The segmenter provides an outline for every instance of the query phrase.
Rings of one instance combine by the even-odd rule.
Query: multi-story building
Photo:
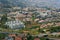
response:
[[[25,27],[24,23],[18,20],[14,21],[9,21],[4,24],[10,27],[9,28],[13,29],[17,29],[24,28]]]

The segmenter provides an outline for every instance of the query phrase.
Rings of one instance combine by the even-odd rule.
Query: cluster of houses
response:
[[[7,17],[10,20],[8,22],[6,22],[6,25],[8,25],[10,29],[10,28],[13,29],[14,28],[14,29],[18,29],[18,28],[25,27],[24,23],[23,22],[32,22],[33,21],[33,16],[34,16],[34,22],[43,23],[43,22],[51,22],[51,21],[55,21],[55,19],[58,20],[60,19],[55,17],[55,15],[57,15],[57,13],[60,13],[53,10],[53,11],[52,10],[47,10],[46,8],[32,8],[31,7],[29,8],[29,7],[21,9],[20,7],[12,7],[12,9],[9,10],[12,10],[11,12],[7,13]],[[14,12],[13,10],[15,10]],[[54,13],[55,15],[53,15]],[[54,16],[54,17],[53,16]],[[54,17],[55,17],[55,18]]]
[[[9,35],[8,33],[8,37],[7,35],[3,40],[28,40],[26,35],[25,34],[21,34],[11,33]],[[40,40],[40,38],[38,37],[34,37],[33,40]]]
[[[25,28],[26,27],[24,22],[32,22],[33,21],[33,22],[36,22],[37,24],[44,23],[40,25],[41,28],[44,28],[44,27],[49,27],[49,26],[51,27],[52,26],[54,25],[54,26],[60,26],[60,22],[57,23],[54,23],[54,21],[59,21],[60,20],[60,17],[59,16],[60,16],[60,12],[52,11],[52,10],[48,10],[43,8],[36,8],[34,9],[34,8],[23,8],[22,10],[20,7],[13,7],[13,10],[15,10],[15,11],[11,11],[11,12],[7,13],[7,17],[9,20],[4,24],[7,25],[10,29],[21,29],[21,28]],[[15,33],[10,33],[10,34],[9,33],[7,37],[5,37],[5,39],[2,40],[27,40],[27,37],[25,36],[25,34],[15,34]],[[34,40],[40,40],[40,38],[39,37],[35,37]],[[45,22],[51,22],[51,23],[47,23],[47,24]],[[57,15],[57,17],[55,15]],[[34,15],[34,18],[33,18]],[[59,13],[57,14],[57,13]],[[33,19],[35,19],[33,20]],[[12,10],[12,9],[11,9]],[[18,10],[18,11],[17,11]],[[0,15],[1,16],[1,15]],[[53,21],[53,22],[52,21]],[[28,23],[27,23],[28,24]]]

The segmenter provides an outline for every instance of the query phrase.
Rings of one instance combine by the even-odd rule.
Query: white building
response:
[[[23,22],[17,20],[15,21],[9,21],[4,24],[10,27],[8,28],[14,29],[18,29],[26,27],[25,26]]]
[[[42,17],[44,17],[48,15],[51,15],[51,11],[49,10],[45,11],[41,11],[43,12],[38,11],[36,12],[41,14],[38,14]]]
[[[5,40],[15,40],[11,37],[6,37]]]

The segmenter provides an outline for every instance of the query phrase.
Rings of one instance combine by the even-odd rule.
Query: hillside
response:
[[[4,8],[6,6],[17,6],[24,7],[28,6],[41,7],[47,7],[45,6],[49,7],[53,7],[60,8],[60,4],[59,6],[60,2],[60,0],[0,0],[0,5],[2,6],[3,4]]]

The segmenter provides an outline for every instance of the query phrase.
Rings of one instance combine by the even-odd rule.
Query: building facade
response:
[[[14,21],[9,21],[4,24],[10,27],[9,28],[13,29],[17,29],[24,28],[25,27],[24,23],[18,20]]]

